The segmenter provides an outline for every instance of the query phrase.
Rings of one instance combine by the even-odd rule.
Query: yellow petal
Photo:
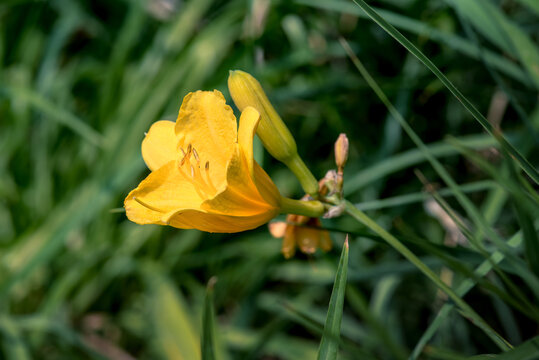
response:
[[[226,173],[226,166],[234,150],[237,138],[237,122],[232,110],[226,103],[222,94],[218,90],[211,91],[198,91],[187,95],[183,100],[175,126],[175,132],[178,139],[178,145],[186,152],[190,144],[193,149],[202,167],[205,168],[207,161],[210,174],[216,188],[221,189],[225,187]]]
[[[236,149],[228,164],[226,180],[227,185],[225,189],[213,198],[209,199],[202,204],[202,209],[210,213],[237,216],[252,216],[256,214],[267,212],[276,212],[279,208],[279,202],[273,194],[266,199],[262,195],[250,174],[245,157],[240,148],[236,143]]]
[[[260,120],[260,115],[257,110],[252,107],[246,107],[241,114],[240,119],[238,134],[238,142],[245,156],[248,168],[251,175],[254,179],[254,172],[253,165],[254,161],[253,154],[253,139],[256,132],[257,127]]]
[[[271,235],[275,238],[280,238],[284,237],[287,227],[288,226],[286,222],[280,221],[275,221],[277,222],[272,222],[268,224],[269,231]]]
[[[177,158],[177,152],[176,148],[177,144],[177,140],[174,131],[175,123],[167,120],[162,120],[154,123],[145,137],[142,143],[142,155],[145,162],[149,169],[153,171],[156,170],[170,161]]]
[[[141,182],[137,188],[130,192],[124,202],[127,216],[131,221],[140,224],[159,224],[166,225],[168,214],[185,209],[199,208],[203,200],[199,191],[193,184],[192,180],[179,171],[176,161],[171,161],[150,174],[146,179]]]
[[[195,228],[202,231],[218,233],[231,233],[240,232],[256,228],[266,223],[276,216],[278,212],[265,212],[249,216],[234,216],[208,213],[201,210],[187,210],[183,211],[179,211],[168,218],[168,224],[175,227],[182,228]]]

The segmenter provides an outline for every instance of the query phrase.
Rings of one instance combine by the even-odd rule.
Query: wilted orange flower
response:
[[[289,214],[286,219],[286,222],[274,222],[269,224],[270,233],[277,238],[283,238],[282,248],[281,250],[285,258],[291,258],[295,253],[297,246],[303,253],[310,254],[315,252],[318,247],[325,251],[329,251],[332,247],[330,236],[328,231],[321,228],[321,223],[319,219],[300,215]]]
[[[223,96],[218,90],[212,92],[198,91],[187,95],[184,99],[176,122],[158,121],[152,125],[142,144],[142,155],[151,172],[126,198],[124,204],[128,219],[139,224],[160,224],[186,229],[195,228],[203,231],[230,233],[253,229],[269,221],[281,211],[281,195],[271,179],[253,159],[253,139],[260,117],[259,113],[252,107],[245,108],[241,115],[238,130],[236,119],[231,108],[227,105]]]

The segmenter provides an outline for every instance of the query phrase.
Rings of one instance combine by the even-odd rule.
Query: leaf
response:
[[[153,324],[153,338],[156,349],[166,359],[180,359],[188,360],[201,358],[199,340],[190,317],[191,311],[183,299],[181,295],[174,287],[170,280],[163,275],[156,265],[152,264],[148,264],[145,268],[146,281],[148,285],[150,295],[149,302],[149,311],[148,315],[150,320]]]
[[[504,51],[512,55],[520,61],[527,71],[536,85],[539,85],[539,51],[533,42],[524,31],[511,21],[496,7],[491,2],[484,0],[477,0],[473,1],[465,0],[447,0],[452,6],[457,8],[473,25],[480,33]]]
[[[534,360],[539,358],[539,336],[536,336],[520,345],[515,347],[511,350],[507,352],[497,355],[483,355],[471,357],[470,360]]]
[[[539,184],[539,174],[526,158],[522,156],[518,150],[511,145],[499,130],[494,129],[492,125],[456,87],[429,58],[426,56],[401,33],[390,24],[368,5],[362,0],[353,0],[355,4],[361,8],[374,21],[384,30],[402,45],[428,68],[456,98],[472,116],[489,134],[495,138],[506,151],[512,155],[520,167],[532,178],[535,183]]]
[[[336,359],[339,347],[340,331],[343,313],[343,309],[347,279],[348,259],[349,250],[348,237],[347,236],[343,247],[331,296],[323,334],[318,354],[318,360]]]
[[[214,297],[214,286],[217,280],[214,276],[209,281],[207,287],[205,301],[204,305],[203,320],[203,331],[201,345],[202,360],[215,360],[215,342],[214,338],[215,330],[215,322]]]

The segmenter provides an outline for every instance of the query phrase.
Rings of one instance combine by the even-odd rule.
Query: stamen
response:
[[[191,165],[190,169],[191,167],[191,176],[194,180],[195,176],[195,171],[193,166]]]
[[[186,156],[186,152],[184,151],[183,147],[180,146],[180,149],[184,157]]]
[[[158,209],[148,204],[147,204],[141,200],[135,197],[132,198],[141,205],[151,210],[156,211],[161,213],[165,213],[165,211]]]
[[[192,146],[190,143],[187,148],[187,155],[190,156],[192,150]]]
[[[213,184],[209,171],[209,162],[208,160],[205,164],[205,168],[207,183],[208,187],[210,188],[212,192],[216,192],[217,191],[214,185]]]
[[[195,148],[193,146],[193,153],[194,157],[198,164],[200,162],[198,154]]]

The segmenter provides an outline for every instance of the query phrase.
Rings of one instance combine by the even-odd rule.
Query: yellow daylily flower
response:
[[[178,228],[188,229],[195,228],[203,231],[229,233],[252,229],[268,222],[281,211],[282,204],[295,201],[288,199],[284,200],[268,175],[253,159],[253,139],[260,117],[258,111],[251,107],[245,108],[241,114],[238,130],[236,119],[231,108],[227,105],[223,96],[218,90],[190,92],[184,99],[176,122],[158,121],[152,125],[142,144],[142,154],[145,162],[152,172],[126,198],[124,204],[128,218],[135,223],[168,225]]]

